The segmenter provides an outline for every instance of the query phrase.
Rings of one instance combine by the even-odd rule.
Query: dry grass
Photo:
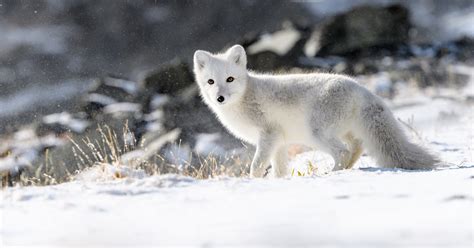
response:
[[[235,154],[230,154],[223,156],[212,154],[205,156],[201,156],[191,152],[185,159],[166,149],[173,146],[181,146],[177,140],[179,130],[174,130],[145,145],[144,140],[138,143],[126,122],[120,135],[107,125],[99,126],[96,130],[99,134],[96,139],[86,138],[78,139],[72,135],[67,138],[71,145],[70,151],[75,159],[73,164],[66,164],[53,160],[50,149],[45,151],[42,160],[38,162],[38,165],[27,168],[17,181],[20,185],[29,186],[41,186],[58,184],[75,180],[76,176],[86,170],[95,166],[111,165],[119,167],[124,166],[134,170],[143,170],[149,175],[175,174],[192,177],[198,179],[206,179],[218,177],[237,177],[248,176],[250,159],[249,155]],[[168,151],[166,157],[162,151]]]

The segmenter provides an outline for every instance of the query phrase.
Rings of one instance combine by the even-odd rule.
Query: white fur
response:
[[[333,156],[335,163],[335,169],[351,168],[362,152],[362,146],[368,149],[371,154],[376,157],[381,165],[388,167],[399,167],[409,169],[424,169],[434,167],[438,161],[418,146],[409,142],[390,111],[381,100],[352,79],[343,75],[316,73],[283,75],[258,74],[247,71],[245,50],[239,45],[235,45],[224,53],[214,54],[199,50],[194,53],[194,70],[203,100],[214,112],[226,128],[237,137],[258,147],[251,166],[251,176],[260,177],[264,174],[266,166],[271,162],[274,176],[288,175],[286,148],[291,144],[303,144],[310,147],[319,148]],[[226,83],[227,77],[233,77],[234,81]],[[225,100],[221,103],[217,100],[221,95]],[[215,82],[211,86],[208,82],[209,78]]]

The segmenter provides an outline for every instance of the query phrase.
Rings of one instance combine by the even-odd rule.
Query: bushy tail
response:
[[[363,142],[371,155],[375,157],[381,166],[391,168],[396,167],[406,169],[431,169],[436,167],[440,162],[437,158],[418,145],[410,142],[401,128],[398,122],[388,108],[382,102],[375,102],[363,109],[361,115],[361,126]]]

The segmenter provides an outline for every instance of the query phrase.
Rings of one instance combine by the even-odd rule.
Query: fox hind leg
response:
[[[272,157],[271,161],[272,169],[272,173],[274,177],[284,177],[288,175],[289,174],[288,161],[288,147],[285,145],[283,145],[277,149],[276,150]]]
[[[347,168],[350,162],[351,157],[351,153],[346,147],[346,146],[342,141],[338,139],[336,135],[329,134],[324,134],[319,132],[315,132],[313,138],[315,146],[319,147],[323,151],[328,152],[333,158],[335,163],[334,170],[341,170]]]
[[[348,163],[345,168],[346,169],[351,169],[363,153],[362,141],[354,137],[352,133],[349,132],[344,136],[344,140],[347,142],[351,155]]]

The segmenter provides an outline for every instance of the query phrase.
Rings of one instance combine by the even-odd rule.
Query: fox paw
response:
[[[339,153],[339,157],[334,159],[335,161],[335,165],[333,171],[340,170],[348,168],[350,163],[351,163],[352,155],[349,151],[345,150]]]
[[[261,167],[259,168],[252,168],[250,172],[250,176],[253,178],[261,178],[265,175],[266,171],[265,168]]]

